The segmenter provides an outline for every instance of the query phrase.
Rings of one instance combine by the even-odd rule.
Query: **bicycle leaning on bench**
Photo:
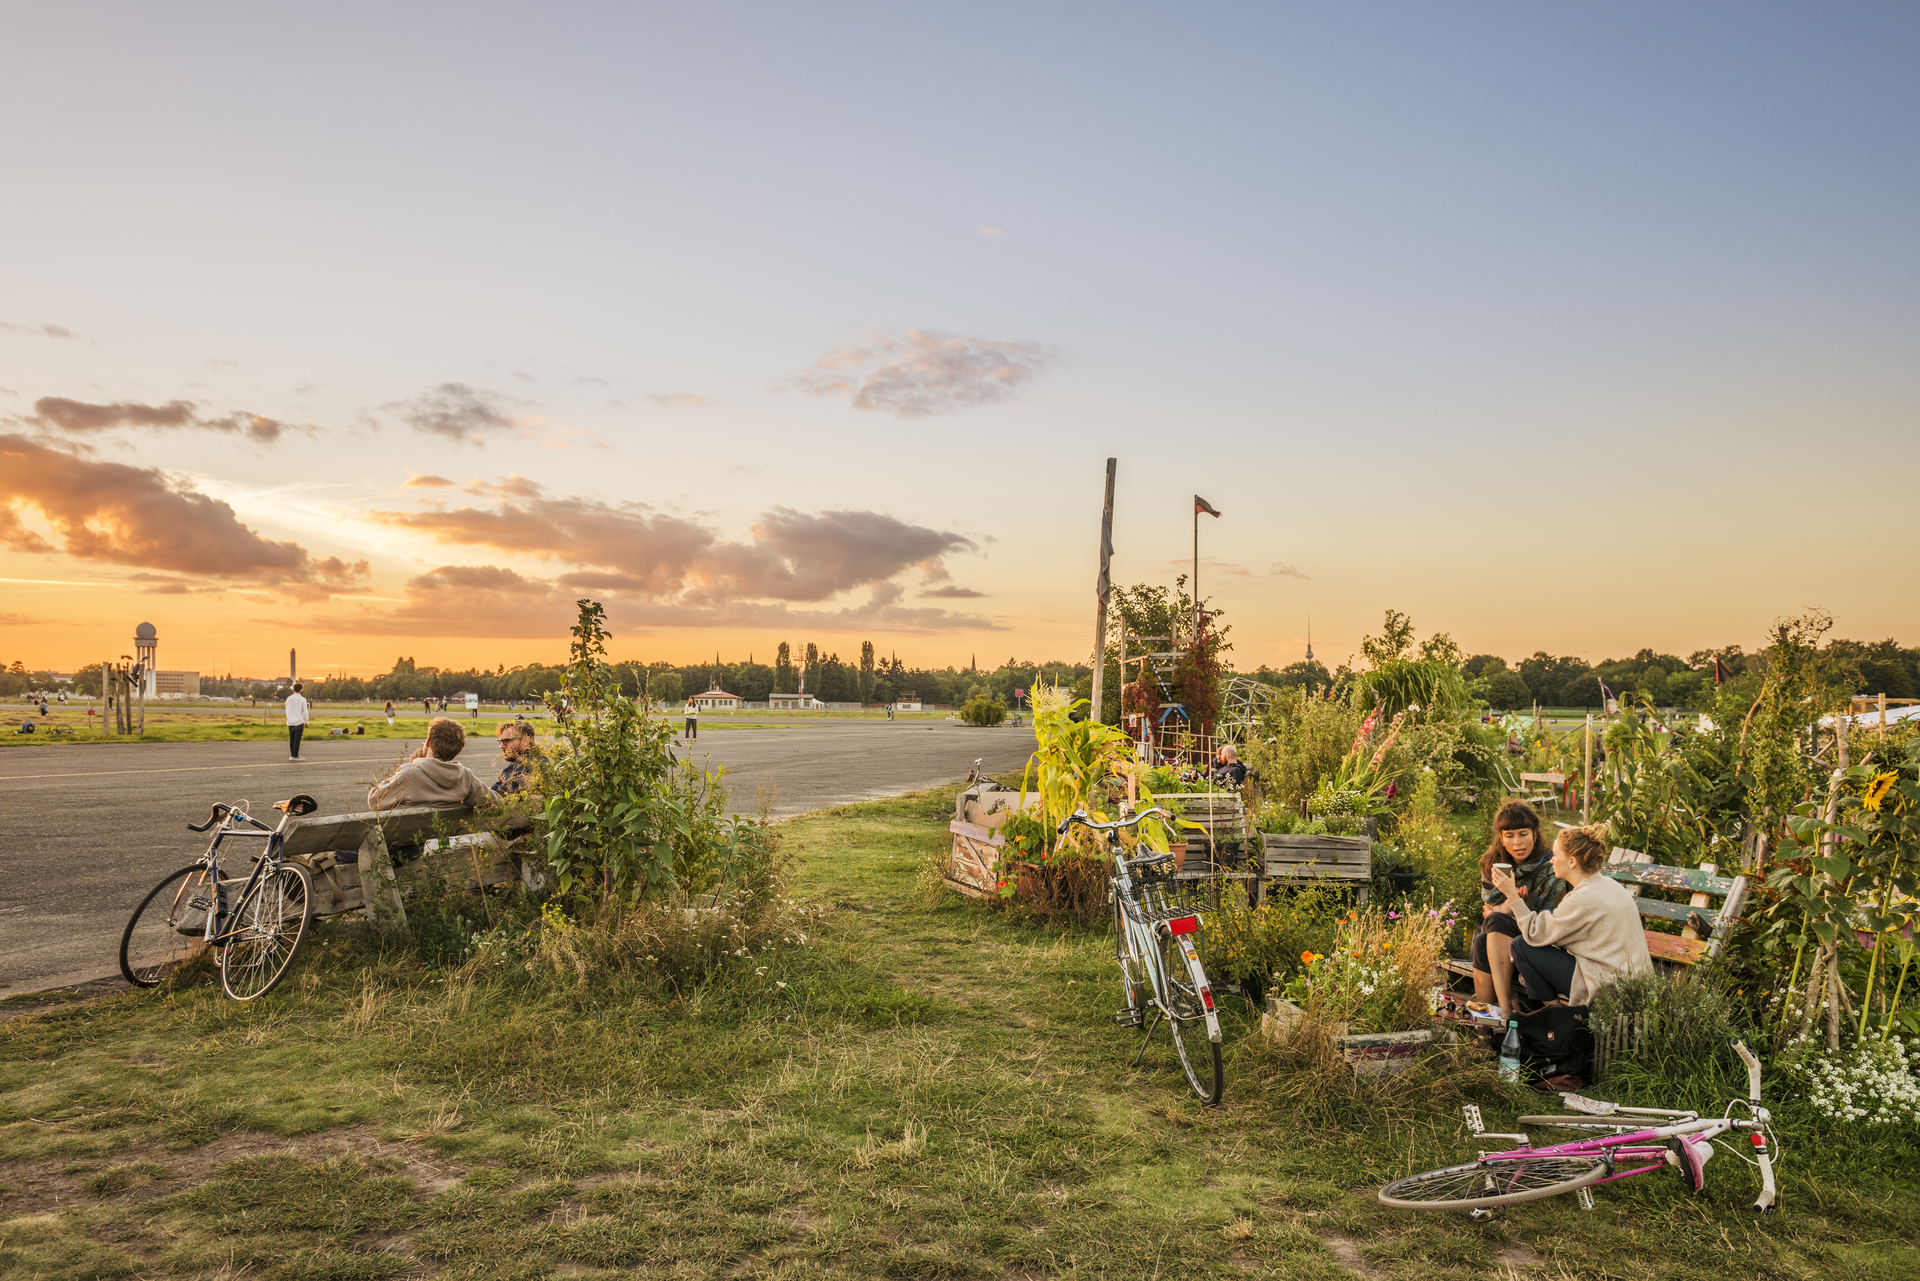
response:
[[[213,804],[208,821],[187,826],[194,832],[214,831],[208,847],[196,862],[170,874],[154,887],[131,916],[120,943],[120,969],[125,980],[139,987],[155,987],[205,946],[218,951],[222,986],[228,997],[243,1001],[266,995],[279,983],[299,951],[312,919],[311,883],[304,868],[281,857],[287,820],[314,812],[319,806],[304,794],[273,806],[284,813],[278,826],[270,827],[246,813],[247,802]],[[228,838],[264,838],[266,842],[229,910],[220,868],[220,848]]]
[[[1409,1176],[1386,1185],[1377,1196],[1386,1206],[1414,1210],[1466,1209],[1480,1216],[1491,1209],[1577,1190],[1584,1207],[1592,1209],[1590,1187],[1671,1167],[1694,1193],[1705,1187],[1705,1165],[1716,1149],[1714,1141],[1730,1133],[1746,1133],[1761,1177],[1762,1191],[1752,1208],[1763,1213],[1774,1209],[1776,1190],[1771,1153],[1775,1149],[1768,1110],[1761,1105],[1761,1069],[1758,1059],[1738,1040],[1732,1046],[1748,1067],[1749,1099],[1730,1101],[1723,1117],[1703,1118],[1695,1111],[1625,1107],[1563,1093],[1563,1102],[1576,1116],[1520,1116],[1518,1124],[1604,1132],[1607,1136],[1536,1147],[1527,1134],[1490,1134],[1482,1131],[1477,1106],[1467,1106],[1467,1119],[1477,1138],[1518,1140],[1511,1150],[1480,1153],[1477,1162]],[[1736,1118],[1732,1113],[1743,1106],[1747,1115]]]
[[[1161,886],[1166,878],[1158,873],[1173,862],[1173,854],[1154,854],[1128,859],[1118,833],[1156,815],[1172,822],[1174,816],[1164,809],[1151,808],[1113,823],[1094,823],[1083,810],[1070,815],[1057,829],[1061,836],[1075,823],[1108,834],[1108,852],[1114,864],[1109,894],[1114,913],[1115,957],[1120,966],[1127,1007],[1114,1016],[1117,1024],[1143,1028],[1145,1035],[1134,1065],[1138,1067],[1159,1023],[1166,1022],[1182,1068],[1193,1090],[1207,1106],[1218,1106],[1223,1094],[1221,1035],[1213,993],[1193,941],[1203,922],[1192,909],[1167,905]]]

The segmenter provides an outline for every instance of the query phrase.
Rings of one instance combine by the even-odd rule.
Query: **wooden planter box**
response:
[[[1411,1068],[1422,1048],[1437,1041],[1432,1030],[1347,1035],[1344,1024],[1334,1024],[1334,1044],[1357,1077],[1395,1075]],[[1277,997],[1269,997],[1261,1025],[1263,1035],[1284,1045],[1294,1040],[1305,1012],[1291,1001]]]

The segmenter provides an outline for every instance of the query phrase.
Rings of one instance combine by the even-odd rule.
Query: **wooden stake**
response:
[[[1593,716],[1589,712],[1586,717],[1585,738],[1585,765],[1583,775],[1583,794],[1582,815],[1583,823],[1591,823],[1591,804],[1593,761]]]
[[[1096,584],[1097,608],[1092,680],[1090,718],[1095,724],[1102,721],[1104,666],[1108,607],[1110,596],[1110,562],[1112,553],[1111,534],[1113,517],[1117,460],[1111,457],[1106,460],[1104,500],[1099,551],[1099,570]],[[1119,678],[1124,686],[1124,665]]]

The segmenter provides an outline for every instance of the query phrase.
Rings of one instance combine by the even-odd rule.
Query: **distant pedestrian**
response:
[[[391,698],[385,702],[384,712],[389,728],[393,728],[395,716],[395,708]]]
[[[684,738],[688,741],[697,741],[699,714],[699,706],[697,702],[689,699],[685,711],[685,723]]]
[[[304,730],[310,719],[309,701],[303,696],[303,682],[295,682],[285,705],[290,747],[290,761],[301,762],[300,747]]]

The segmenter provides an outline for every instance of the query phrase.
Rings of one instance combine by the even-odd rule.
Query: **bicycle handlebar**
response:
[[[1761,1066],[1759,1060],[1739,1039],[1732,1041],[1732,1047],[1747,1066],[1750,1091],[1749,1096],[1750,1102],[1757,1104],[1761,1099]]]
[[[223,803],[214,803],[210,810],[210,816],[206,822],[199,824],[187,823],[188,830],[198,833],[206,832],[229,816],[234,815],[262,831],[273,831],[269,826],[230,805]]]
[[[1155,807],[1150,807],[1129,818],[1107,823],[1097,823],[1092,821],[1085,810],[1079,810],[1070,815],[1058,826],[1056,835],[1064,835],[1068,828],[1076,822],[1093,830],[1106,831],[1116,830],[1136,825],[1147,817],[1157,814],[1170,820],[1175,817],[1168,811]]]

